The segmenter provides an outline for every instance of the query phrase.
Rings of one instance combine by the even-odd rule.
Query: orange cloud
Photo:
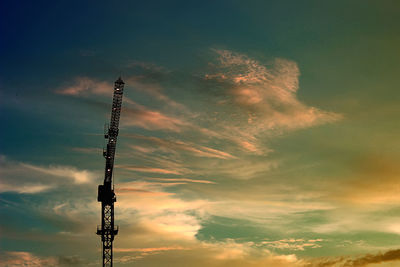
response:
[[[148,109],[142,106],[137,106],[135,107],[128,107],[123,109],[123,115],[121,119],[121,124],[125,126],[135,126],[143,128],[149,130],[167,130],[175,132],[181,132],[183,128],[191,126],[186,122],[181,119],[164,114],[159,111],[153,110]]]
[[[114,252],[157,252],[175,250],[186,250],[189,248],[185,248],[180,246],[173,246],[171,247],[162,247],[144,248],[115,248]]]
[[[390,250],[385,252],[381,252],[374,254],[367,254],[356,257],[343,256],[334,258],[319,258],[312,260],[304,266],[309,267],[330,267],[337,266],[356,267],[360,267],[367,266],[371,264],[378,264],[388,262],[396,261],[400,261],[400,249],[396,249],[394,250]]]
[[[132,188],[118,188],[117,187],[116,192],[121,195],[124,194],[135,193],[136,195],[138,194],[154,196],[162,196],[175,195],[174,193],[162,192],[156,192],[147,190]]]

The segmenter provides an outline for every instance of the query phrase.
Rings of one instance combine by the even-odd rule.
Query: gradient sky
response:
[[[97,185],[103,182],[103,124],[109,121],[113,83],[120,74],[126,83],[115,164],[116,220],[120,230],[115,242],[115,266],[316,266],[400,266],[400,143],[399,138],[400,2],[357,0],[319,1],[262,1],[3,1],[0,5],[0,117],[1,123],[0,160],[0,266],[100,266],[101,240],[95,235],[96,225],[100,223],[100,205],[97,201]]]

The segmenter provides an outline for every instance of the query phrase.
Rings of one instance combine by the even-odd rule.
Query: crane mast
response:
[[[101,202],[101,216],[102,218],[101,225],[97,227],[97,235],[101,235],[102,247],[102,255],[103,267],[113,267],[113,242],[114,238],[118,233],[118,226],[114,226],[114,202],[116,202],[116,198],[112,181],[114,162],[117,139],[119,128],[119,124],[122,100],[124,85],[123,81],[120,76],[115,82],[114,87],[113,99],[110,123],[108,129],[106,129],[104,137],[108,140],[106,150],[103,150],[103,155],[106,159],[105,168],[105,174],[104,183],[98,186],[98,201]]]

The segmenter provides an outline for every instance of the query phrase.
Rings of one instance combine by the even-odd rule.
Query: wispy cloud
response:
[[[70,184],[70,181],[79,185],[93,182],[95,175],[93,172],[86,170],[80,170],[74,167],[68,166],[38,166],[30,164],[9,160],[4,156],[0,156],[0,174],[2,178],[1,183],[0,192],[14,192],[24,194],[34,194],[48,191],[62,185]]]
[[[148,178],[146,179],[153,180],[154,180],[166,182],[185,182],[198,183],[211,184],[215,184],[215,182],[207,180],[190,179],[188,178]]]
[[[184,129],[190,127],[190,123],[180,118],[169,115],[156,110],[152,110],[141,105],[135,105],[135,106],[123,108],[123,113],[124,115],[121,119],[121,125],[126,126],[134,126],[142,128],[149,130],[165,130],[175,132],[180,132]]]
[[[29,164],[27,164],[21,163],[21,166],[30,170],[62,178],[72,179],[76,184],[83,184],[92,182],[94,180],[95,176],[93,173],[87,170],[79,170],[74,167],[66,166],[57,166],[41,167]]]
[[[34,194],[44,192],[49,190],[53,188],[53,186],[41,184],[31,183],[29,183],[21,185],[12,185],[0,182],[0,192],[15,192],[21,194]]]
[[[95,94],[102,95],[111,95],[113,90],[113,84],[103,81],[101,81],[87,77],[78,77],[73,80],[73,82],[69,85],[64,86],[56,90],[56,93],[67,95],[74,95],[72,96],[83,95]]]
[[[220,83],[224,91],[225,98],[219,99],[219,104],[238,108],[237,111],[243,113],[239,116],[235,116],[235,123],[222,125],[223,127],[228,129],[238,137],[234,140],[240,145],[248,151],[262,153],[262,150],[258,144],[257,137],[262,134],[264,135],[278,132],[298,129],[335,121],[341,118],[340,114],[324,111],[314,107],[310,107],[298,100],[296,94],[299,88],[298,78],[300,73],[296,63],[285,59],[276,59],[268,68],[256,60],[252,59],[245,55],[226,50],[214,50],[218,55],[218,63],[216,73],[209,74],[205,75],[204,79]]]
[[[308,248],[319,248],[322,246],[318,243],[324,241],[321,239],[306,240],[304,239],[296,239],[292,238],[294,239],[285,239],[274,241],[264,241],[260,243],[268,247],[276,249],[285,250],[294,250],[294,251],[298,250],[303,251]]]
[[[178,175],[183,173],[182,170],[174,169],[168,169],[153,167],[145,166],[125,165],[118,165],[115,167],[119,168],[132,171],[148,173],[170,174]]]
[[[204,146],[190,142],[186,142],[178,140],[169,140],[156,137],[137,135],[131,134],[129,135],[124,135],[136,139],[150,143],[147,147],[143,147],[143,142],[141,146],[130,146],[134,149],[136,149],[142,152],[147,152],[152,153],[158,150],[164,151],[175,154],[176,152],[181,151],[189,152],[193,155],[203,157],[207,157],[225,159],[231,159],[236,157],[231,154],[217,149]]]

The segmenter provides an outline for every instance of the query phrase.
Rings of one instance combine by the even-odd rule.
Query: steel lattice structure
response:
[[[106,159],[105,170],[105,176],[103,185],[98,185],[98,201],[101,202],[102,220],[101,225],[97,227],[97,235],[101,235],[102,247],[102,255],[103,267],[113,267],[113,242],[114,238],[118,233],[118,226],[114,226],[114,202],[116,202],[116,198],[112,181],[116,145],[119,128],[119,124],[122,100],[124,85],[124,83],[121,77],[115,81],[113,100],[110,124],[106,130],[104,136],[108,141],[106,150],[103,150],[103,155]]]

